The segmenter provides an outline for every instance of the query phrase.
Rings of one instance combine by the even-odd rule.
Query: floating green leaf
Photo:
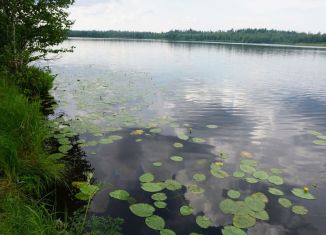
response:
[[[151,198],[156,201],[163,201],[167,199],[167,197],[165,193],[156,193],[152,195]]]
[[[153,166],[158,167],[162,166],[162,163],[160,162],[155,162],[154,161]]]
[[[259,181],[255,178],[251,177],[247,177],[246,180],[248,183],[254,184],[258,182]]]
[[[241,178],[245,176],[245,173],[241,171],[237,171],[233,173],[233,176],[237,178]]]
[[[210,129],[215,129],[219,127],[217,125],[209,124],[211,125],[206,125],[206,127]]]
[[[182,188],[182,184],[175,180],[169,179],[164,182],[166,183],[164,183],[166,188],[171,191],[175,191],[180,189]]]
[[[268,203],[268,198],[264,193],[259,192],[255,193],[249,196],[257,200],[259,200],[263,202],[264,203]]]
[[[194,193],[199,194],[204,192],[204,189],[195,184],[191,185],[190,185],[187,187],[190,192]]]
[[[183,144],[181,143],[177,143],[177,142],[172,145],[176,148],[183,148]]]
[[[284,182],[283,178],[277,175],[271,175],[273,176],[269,176],[268,181],[273,184],[278,185],[282,185]]]
[[[154,181],[154,175],[150,173],[146,173],[144,174],[139,177],[139,181],[143,183],[148,183]]]
[[[100,140],[99,143],[102,144],[112,144],[113,142],[113,140],[109,138],[104,138]]]
[[[186,141],[189,139],[189,136],[185,135],[187,134],[182,133],[178,133],[177,136],[179,139]]]
[[[254,226],[256,222],[256,219],[253,217],[249,215],[238,215],[238,214],[233,217],[233,223],[235,227],[242,228],[249,228]]]
[[[160,235],[176,235],[176,233],[172,230],[168,229],[164,229],[160,231]]]
[[[248,215],[246,214],[253,216],[254,216],[254,213],[248,206],[244,201],[236,201],[235,204],[235,210],[234,214],[241,215]]]
[[[134,141],[138,143],[143,141],[143,140],[139,138]]]
[[[159,216],[155,215],[153,215],[151,216],[146,218],[145,221],[146,225],[150,228],[154,230],[160,230],[164,229],[165,225],[165,222],[163,218]]]
[[[317,140],[313,141],[313,143],[317,145],[326,146],[326,140]]]
[[[206,176],[205,175],[200,173],[195,173],[197,174],[193,175],[193,179],[198,182],[201,182],[206,180]]]
[[[175,156],[172,156],[169,158],[173,161],[179,162],[183,161],[183,157],[174,155]]]
[[[163,201],[155,201],[154,204],[156,207],[162,209],[167,207],[167,203]]]
[[[192,214],[193,212],[193,208],[189,206],[182,206],[180,209],[180,214],[184,216],[187,216]]]
[[[205,229],[211,226],[212,226],[212,221],[206,216],[197,216],[196,218],[196,222],[201,228],[205,228]]]
[[[138,203],[136,204],[132,204],[129,208],[134,215],[141,217],[148,217],[152,215],[154,213],[155,209],[154,207],[148,204],[142,203]]]
[[[60,150],[58,151],[64,154],[67,154],[69,150],[70,151],[71,150],[73,146],[71,145],[63,145],[61,146],[60,146],[58,150]]]
[[[75,197],[80,200],[84,201],[88,201],[90,198],[90,196],[85,194],[81,192],[80,192],[76,194]]]
[[[222,230],[222,234],[225,235],[246,235],[246,232],[236,227],[232,226],[225,226]]]
[[[292,208],[292,212],[296,214],[303,215],[307,214],[308,213],[308,209],[307,209],[303,206],[295,205],[297,206],[293,206]]]
[[[128,200],[130,196],[130,195],[127,191],[123,190],[116,190],[112,192],[111,191],[109,195],[113,198],[120,200]]]
[[[237,207],[236,202],[230,199],[224,199],[224,200],[220,202],[219,207],[222,211],[223,213],[228,214],[235,214],[237,209]]]
[[[254,217],[257,219],[265,221],[269,220],[269,213],[268,215],[267,211],[263,210],[262,211],[256,212],[255,213]]]
[[[301,198],[310,200],[314,200],[315,198],[311,193],[307,192],[306,193],[303,189],[299,188],[293,188],[291,192],[296,196]]]
[[[87,184],[83,185],[79,188],[82,193],[89,196],[90,197],[94,196],[99,189],[100,188],[96,185]]]
[[[253,176],[257,178],[257,179],[264,180],[268,179],[269,175],[268,176],[267,172],[260,170],[261,171],[257,171],[253,173]]]
[[[269,189],[268,187],[268,190],[271,194],[279,196],[283,196],[284,195],[283,191],[280,190],[275,188],[270,187]]]
[[[114,141],[120,140],[124,138],[123,137],[116,135],[110,135],[109,138],[110,139]]]
[[[218,169],[211,169],[210,171],[213,176],[221,179],[228,177],[229,175],[228,173],[222,170]]]
[[[202,138],[192,138],[192,141],[195,143],[202,143],[206,142],[206,140]]]
[[[279,204],[286,208],[290,208],[292,206],[292,202],[289,200],[285,198],[279,198],[278,200]]]
[[[63,158],[64,157],[66,156],[62,153],[55,153],[50,155],[49,154],[49,158],[53,159],[54,160],[58,160]]]
[[[251,174],[255,172],[257,170],[255,168],[249,165],[243,164],[241,164],[240,167],[241,170],[246,173]]]
[[[240,193],[239,191],[233,190],[229,190],[227,193],[227,194],[230,198],[235,199],[239,198],[241,194]]]
[[[250,197],[246,197],[244,202],[245,202],[248,207],[252,210],[256,212],[257,212],[261,211],[265,209],[265,203],[262,201],[254,197],[248,196]]]
[[[247,165],[251,166],[255,168],[257,165],[257,161],[256,160],[248,159],[244,159],[242,160],[241,160],[240,164],[243,165]]]
[[[150,192],[157,192],[161,191],[165,188],[164,183],[160,182],[156,183],[146,183],[142,184],[141,188],[145,191]]]

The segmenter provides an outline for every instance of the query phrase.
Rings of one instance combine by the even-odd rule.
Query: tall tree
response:
[[[48,53],[55,53],[64,52],[71,49],[57,47],[61,42],[67,38],[69,30],[73,23],[72,21],[68,19],[69,14],[67,8],[73,4],[74,0],[0,0],[0,62],[15,71],[33,61],[45,58]]]

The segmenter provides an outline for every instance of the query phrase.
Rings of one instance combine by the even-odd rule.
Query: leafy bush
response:
[[[21,89],[22,93],[29,97],[42,96],[48,94],[48,91],[52,88],[54,79],[55,78],[52,74],[51,75],[49,70],[45,70],[38,68],[34,66],[29,66],[31,67],[25,67],[18,72],[17,73],[14,79],[18,87]]]

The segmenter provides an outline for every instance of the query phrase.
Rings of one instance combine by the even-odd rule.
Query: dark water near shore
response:
[[[58,103],[56,113],[64,113],[67,120],[75,120],[74,125],[81,138],[88,142],[95,140],[94,146],[84,146],[97,181],[104,184],[103,189],[97,194],[92,205],[92,214],[119,216],[125,219],[124,234],[160,234],[145,225],[144,220],[130,213],[128,203],[110,198],[108,193],[115,189],[125,189],[139,202],[152,203],[151,194],[141,189],[138,177],[147,172],[154,174],[157,182],[175,178],[184,185],[197,184],[204,189],[203,194],[195,194],[184,188],[175,192],[165,191],[168,196],[166,209],[157,209],[157,214],[165,218],[166,226],[179,234],[194,232],[205,234],[220,234],[221,227],[232,222],[232,217],[223,214],[219,208],[220,201],[227,197],[226,192],[230,189],[238,189],[244,197],[256,192],[264,192],[270,199],[266,209],[271,219],[265,222],[258,220],[255,226],[247,230],[247,234],[315,234],[326,234],[326,147],[313,144],[316,137],[308,133],[311,129],[326,134],[326,50],[267,47],[238,45],[222,45],[102,40],[70,40],[64,44],[76,46],[75,52],[50,63],[53,72],[58,74],[52,93]],[[268,171],[273,167],[282,169],[285,183],[280,186],[274,186],[267,181],[251,184],[242,179],[234,178],[232,174],[239,166],[244,151],[249,152],[258,163],[258,168]],[[304,205],[309,211],[308,215],[300,216],[277,204],[278,197],[267,192],[268,187],[275,187],[283,190],[288,198],[295,204]],[[220,159],[221,152],[228,155],[223,168],[231,176],[219,180],[210,173],[210,164]],[[316,200],[306,200],[293,196],[291,188],[309,186]],[[206,215],[214,222],[210,229],[201,229],[195,222],[196,215]],[[192,136],[206,139],[205,143],[199,144],[178,139],[177,134],[180,130]],[[100,139],[110,135],[120,135],[123,139],[110,144],[100,144]],[[194,208],[194,216],[181,216],[178,209],[183,205],[189,205]],[[196,183],[192,178],[195,173],[204,173],[207,178],[204,182]],[[183,162],[174,162],[168,158],[173,155],[185,157]],[[151,134],[148,127],[158,126],[162,131],[158,134]],[[142,129],[147,135],[130,135],[131,131]],[[184,148],[174,148],[174,142],[184,143]],[[152,162],[162,161],[162,167],[153,167]],[[217,129],[206,128],[208,124],[219,125]],[[314,189],[311,184],[319,184]],[[136,142],[140,137],[142,142]]]

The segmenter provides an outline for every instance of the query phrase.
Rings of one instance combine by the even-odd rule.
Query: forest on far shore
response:
[[[222,42],[249,43],[285,44],[298,44],[326,45],[326,34],[319,33],[315,34],[311,33],[306,33],[291,31],[285,31],[262,29],[246,29],[222,31],[196,31],[191,29],[189,30],[174,30],[167,32],[158,33],[150,32],[118,31],[111,30],[109,31],[80,31],[74,30],[69,32],[69,37],[108,38],[115,38],[138,39],[157,39],[175,41],[199,41]]]

